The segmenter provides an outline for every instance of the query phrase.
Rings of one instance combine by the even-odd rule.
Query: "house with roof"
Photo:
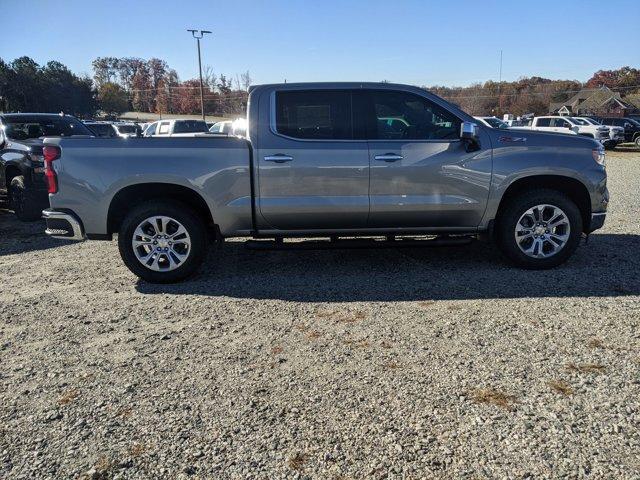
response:
[[[616,92],[605,86],[597,88],[587,88],[583,89],[570,98],[562,102],[557,102],[550,105],[550,114],[568,116],[595,115],[623,117],[639,111],[638,106],[630,101],[622,97],[620,93]]]

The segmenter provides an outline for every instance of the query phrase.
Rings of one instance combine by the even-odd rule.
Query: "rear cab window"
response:
[[[318,90],[316,91],[286,91],[276,92],[276,132],[289,137],[301,139],[336,140],[348,140],[353,139],[353,134],[351,106],[351,95],[349,91]]]

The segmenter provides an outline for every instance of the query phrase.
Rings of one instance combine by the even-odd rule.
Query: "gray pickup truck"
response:
[[[204,259],[209,241],[233,237],[269,238],[446,235],[484,236],[493,240],[513,263],[524,268],[551,268],[563,262],[577,249],[581,236],[603,226],[608,200],[603,146],[590,138],[550,133],[497,129],[477,124],[472,117],[446,101],[417,87],[380,83],[313,83],[264,85],[250,89],[247,138],[219,136],[185,138],[73,139],[46,139],[44,153],[51,208],[42,212],[47,222],[47,233],[57,238],[107,240],[117,233],[121,257],[133,274],[152,282],[175,282],[194,274]]]

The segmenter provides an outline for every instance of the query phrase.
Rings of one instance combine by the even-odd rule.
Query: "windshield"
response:
[[[174,133],[190,133],[207,132],[209,131],[207,127],[206,122],[202,121],[194,120],[185,120],[183,121],[176,121],[174,128]]]
[[[130,134],[134,134],[138,131],[135,125],[116,125],[117,128],[119,132],[124,133]]]
[[[640,127],[640,122],[639,122],[636,120],[631,118],[627,118],[626,121],[627,121],[638,127]]]
[[[495,128],[504,129],[509,128],[508,124],[495,117],[485,117],[484,119],[491,127]]]
[[[587,122],[592,125],[601,125],[600,123],[590,118],[584,118],[583,120]]]
[[[3,119],[5,126],[5,133],[8,138],[15,140],[20,140],[33,139],[43,137],[65,137],[77,135],[85,135],[92,136],[94,135],[86,126],[76,119],[72,117],[52,116],[5,115]]]

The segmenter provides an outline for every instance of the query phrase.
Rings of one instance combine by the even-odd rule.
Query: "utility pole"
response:
[[[203,87],[203,83],[201,61],[201,56],[200,41],[204,36],[206,34],[210,34],[213,32],[209,31],[192,29],[188,29],[187,31],[191,32],[193,37],[197,40],[198,63],[199,67],[200,90],[202,119],[205,121],[204,102]]]
[[[502,112],[502,108],[501,87],[502,75],[503,55],[503,50],[500,50],[500,56],[499,77],[498,91],[499,101],[499,107],[501,114]]]

